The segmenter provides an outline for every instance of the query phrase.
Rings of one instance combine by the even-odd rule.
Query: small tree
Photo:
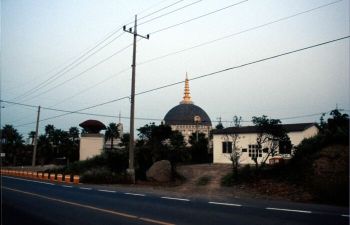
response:
[[[238,133],[239,132],[233,132],[235,133],[231,134],[232,144],[232,151],[230,155],[230,159],[232,163],[232,171],[234,176],[237,177],[238,175],[239,161],[241,154],[237,145],[239,141],[240,137]],[[233,123],[235,128],[236,127],[237,128],[241,126],[241,122],[242,118],[240,115],[239,117],[235,115],[233,118]]]
[[[267,160],[270,156],[274,156],[277,152],[277,150],[282,142],[287,148],[291,148],[291,143],[289,138],[286,132],[283,128],[279,119],[269,119],[264,115],[261,117],[253,117],[252,121],[255,126],[257,126],[258,131],[257,140],[258,149],[255,151],[259,151],[263,150],[266,154],[267,153],[261,162],[261,166],[265,165]],[[259,153],[257,152],[254,154],[252,154],[252,159],[255,163],[256,169],[259,169],[258,160]],[[263,146],[267,147],[263,149]]]
[[[192,161],[196,163],[204,163],[209,161],[208,144],[209,143],[208,139],[205,135],[204,133],[198,133],[198,142],[197,139],[197,135],[196,133],[192,133],[192,134],[190,137],[189,142],[191,145],[190,149],[192,158]]]
[[[115,148],[113,143],[114,139],[119,137],[119,133],[116,123],[110,123],[105,133],[105,142],[110,139],[111,141],[111,149]]]

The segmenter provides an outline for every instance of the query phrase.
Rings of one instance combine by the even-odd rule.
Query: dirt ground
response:
[[[304,202],[312,202],[311,195],[294,185],[270,180],[261,180],[255,183],[236,185],[229,187],[225,187],[221,186],[221,178],[231,171],[231,165],[219,164],[199,164],[195,165],[189,165],[179,166],[177,169],[178,173],[185,178],[184,182],[166,185],[147,183],[149,182],[141,183],[137,186],[160,192],[170,193],[179,197],[205,197],[211,199],[217,199],[238,198],[249,199],[253,198],[275,200],[284,200]],[[200,177],[209,177],[209,182],[205,185],[198,185],[197,183]]]

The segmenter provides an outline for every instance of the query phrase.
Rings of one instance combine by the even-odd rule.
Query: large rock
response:
[[[154,163],[146,173],[147,179],[159,182],[169,182],[171,179],[171,165],[169,161],[167,160],[162,160]]]

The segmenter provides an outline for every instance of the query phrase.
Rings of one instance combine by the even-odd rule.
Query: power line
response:
[[[145,21],[139,24],[140,27],[142,25],[148,23],[152,21],[160,18],[171,14],[178,11],[188,7],[196,4],[202,1],[203,0],[197,0],[197,1],[190,3],[184,6],[178,8],[171,11],[158,16]]]
[[[126,117],[113,115],[103,114],[92,113],[82,112],[72,111],[66,110],[47,107],[41,107],[41,109],[49,110],[51,111],[62,112],[72,114],[76,114],[93,116],[109,118],[115,118],[130,119],[130,117]],[[325,114],[329,114],[332,110],[328,111],[326,111],[317,113],[300,115],[289,117],[283,117],[277,119],[283,120],[287,120],[304,118]],[[10,104],[20,105],[22,106],[35,108],[39,106],[19,103],[10,101],[0,100],[2,102]],[[139,117],[135,117],[136,120],[155,121],[162,121],[165,119],[159,118]],[[221,122],[226,123],[233,122],[230,120],[222,120],[218,119],[220,120],[213,120],[210,122]],[[18,127],[28,125],[36,123],[34,122],[30,123],[20,125],[15,126]],[[250,120],[243,120],[240,122],[253,122]],[[182,120],[171,120],[173,122],[180,121]],[[348,110],[339,110],[342,111],[350,111]]]
[[[229,5],[224,7],[210,12],[196,17],[190,19],[179,23],[156,30],[150,33],[151,34],[159,33],[159,32],[167,30],[171,28],[173,28],[183,24],[185,24],[192,21],[205,17],[210,15],[224,10],[238,5],[246,2],[250,0],[245,0],[243,1]]]
[[[239,35],[245,33],[258,29],[277,23],[286,20],[308,13],[312,12],[319,9],[335,4],[340,2],[344,0],[339,0],[313,8],[294,14],[284,17],[256,26],[237,32],[221,37],[192,46],[187,48],[175,51],[159,56],[149,59],[139,63],[138,65],[141,65],[154,61],[170,56],[178,54],[187,51],[200,47],[214,43],[219,41]]]
[[[55,89],[67,83],[68,82],[73,80],[81,76],[92,69],[105,62],[111,58],[129,48],[129,47],[133,45],[131,44],[128,45],[122,48],[116,52],[101,60],[97,63],[81,72],[74,76],[66,80],[65,80],[51,88],[38,94],[33,96],[29,98],[25,98],[26,102],[27,101],[42,95],[54,90]]]
[[[168,8],[177,4],[185,0],[180,0],[178,1],[177,1],[160,9],[155,11],[151,13],[146,15],[147,16],[140,17],[139,20],[141,20],[157,13]],[[125,25],[128,25],[132,23],[132,22],[128,24]]]
[[[125,33],[122,33],[101,47],[96,50],[97,51],[91,52],[94,50],[103,43],[112,37],[113,35],[122,30],[121,26],[119,26],[119,28],[115,30],[110,33],[104,38],[98,42],[91,48],[84,53],[72,62],[66,66],[58,72],[51,76],[47,79],[29,90],[19,95],[12,99],[13,100],[26,96],[30,95],[36,92],[42,88],[53,82],[59,78],[62,75],[70,71],[75,68],[83,62],[113,42],[124,34]],[[180,0],[167,6],[160,9],[141,18],[145,18],[163,10],[183,1],[184,0]],[[90,54],[88,53],[93,52]]]
[[[307,50],[313,48],[321,46],[335,42],[349,38],[350,36],[346,36],[344,37],[343,37],[324,42],[318,44],[312,45],[302,48],[295,50],[290,51],[276,55],[264,58],[246,63],[239,65],[222,69],[217,71],[202,75],[189,79],[190,80],[195,80],[215,75],[232,70],[240,68],[259,63],[266,61],[284,56],[295,53]],[[86,110],[94,108],[108,104],[126,99],[130,99],[130,96],[125,96],[120,98],[101,103],[73,111],[70,111],[66,113],[43,119],[40,121],[44,121],[64,116]],[[163,89],[183,83],[185,82],[183,81],[179,81],[148,90],[137,93],[134,95],[140,95],[152,92]],[[36,122],[31,122],[33,123],[28,123],[28,124],[32,124]]]
[[[43,82],[42,82],[38,85],[22,94],[12,99],[14,100],[20,98],[24,96],[27,96],[32,94],[56,80],[62,75],[70,71],[75,68],[83,62],[111,43],[115,40],[123,35],[125,33],[122,33],[115,38],[114,39],[98,49],[91,54],[86,57],[85,56],[95,49],[101,44],[107,40],[116,33],[122,29],[120,28],[114,32],[113,31],[111,35],[109,35],[92,48],[88,50],[88,51],[84,53],[72,62],[66,66],[58,72],[51,76]]]
[[[70,100],[75,97],[88,91],[97,86],[98,86],[103,83],[113,78],[130,70],[129,66],[128,68],[125,69],[120,71],[116,74],[111,74],[113,75],[109,76],[103,80],[97,83],[93,84],[82,90],[72,95],[67,97],[55,104],[50,106],[51,107],[53,107],[63,103],[63,102],[67,102],[65,101]]]
[[[294,14],[284,17],[256,26],[237,32],[228,35],[212,40],[201,43],[190,47],[172,52],[159,56],[150,59],[139,63],[136,65],[141,65],[149,63],[163,58],[181,53],[187,51],[200,47],[207,45],[229,38],[248,32],[258,29],[286,20],[308,13],[312,12],[319,9],[335,4],[340,2],[343,0],[338,0],[340,1],[336,1],[313,8]],[[66,101],[72,98],[89,90],[90,90],[90,88],[103,83],[117,75],[118,75],[129,70],[131,68],[127,68],[118,73],[114,75],[112,75],[100,82],[96,84],[90,86],[74,95],[72,95],[59,102],[59,103],[54,105],[54,106]]]

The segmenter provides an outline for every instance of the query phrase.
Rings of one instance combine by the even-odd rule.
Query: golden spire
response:
[[[180,103],[181,104],[192,104],[193,102],[191,101],[190,90],[189,85],[189,81],[188,76],[186,71],[185,87],[184,92],[183,102],[182,100]]]

